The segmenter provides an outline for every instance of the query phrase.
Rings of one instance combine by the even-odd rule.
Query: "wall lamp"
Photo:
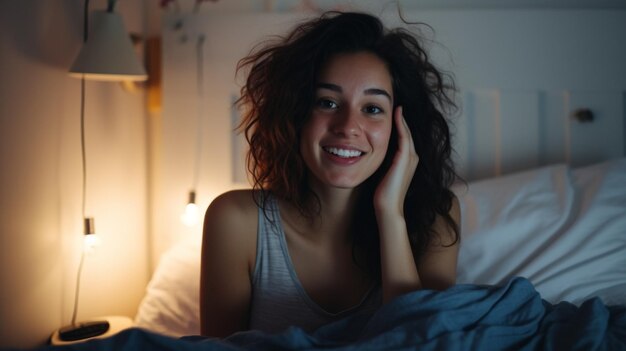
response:
[[[121,16],[113,11],[115,1],[110,1],[107,11],[94,11],[93,16],[94,24],[88,39],[87,35],[88,27],[87,21],[88,15],[88,0],[85,1],[85,33],[83,47],[69,70],[70,76],[93,80],[116,81],[142,81],[148,78],[144,68],[136,56],[130,36],[126,30]]]

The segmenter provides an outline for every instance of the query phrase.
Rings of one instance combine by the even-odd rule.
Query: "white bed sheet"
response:
[[[462,237],[458,268],[458,283],[487,284],[502,284],[515,276],[527,277],[548,302],[568,301],[577,304],[593,296],[599,296],[607,304],[626,305],[626,158],[573,170],[564,165],[554,165],[502,177],[470,183],[468,187],[461,186],[454,188],[461,203],[462,219]],[[135,319],[137,326],[175,337],[187,335],[199,334],[199,274],[201,237],[188,237],[164,254],[150,282]]]

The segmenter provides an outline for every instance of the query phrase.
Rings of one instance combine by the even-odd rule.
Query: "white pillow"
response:
[[[521,268],[525,268],[533,259],[566,224],[573,204],[573,190],[566,165],[556,165],[497,178],[470,183],[466,192],[461,188],[455,189],[460,201],[462,218],[462,237],[458,268],[458,283],[503,284],[512,276],[522,274]]]
[[[135,320],[135,326],[175,337],[200,334],[199,315],[199,280],[201,248],[201,235],[196,235],[183,240],[164,253],[147,288],[145,296],[140,304]]]
[[[456,189],[461,204],[462,218],[462,238],[458,266],[458,283],[491,284],[502,284],[515,276],[527,277],[544,298],[550,302],[569,301],[578,305],[592,296],[599,296],[608,304],[626,304],[626,185],[626,159],[604,163],[577,170],[570,170],[564,165],[551,166],[493,179],[470,183],[468,191],[460,187]]]

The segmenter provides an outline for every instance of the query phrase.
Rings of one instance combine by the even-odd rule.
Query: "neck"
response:
[[[312,218],[306,218],[291,206],[285,206],[283,215],[294,228],[298,228],[298,232],[310,239],[317,242],[332,245],[338,245],[350,243],[350,228],[352,224],[358,199],[358,191],[354,189],[343,189],[323,187],[313,187],[319,201],[319,212],[314,214]],[[313,199],[310,201],[317,201]]]
[[[354,214],[354,210],[358,196],[358,191],[351,189],[324,189],[316,191],[320,204],[320,216],[324,219],[337,219],[350,217]]]

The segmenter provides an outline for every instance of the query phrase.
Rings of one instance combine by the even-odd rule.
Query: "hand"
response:
[[[394,156],[390,167],[375,191],[374,196],[374,206],[375,210],[378,215],[386,213],[391,214],[398,214],[403,216],[404,200],[419,161],[419,158],[416,152],[412,136],[409,128],[402,114],[402,107],[398,106],[394,112],[394,122],[396,125],[398,140],[398,149]]]

